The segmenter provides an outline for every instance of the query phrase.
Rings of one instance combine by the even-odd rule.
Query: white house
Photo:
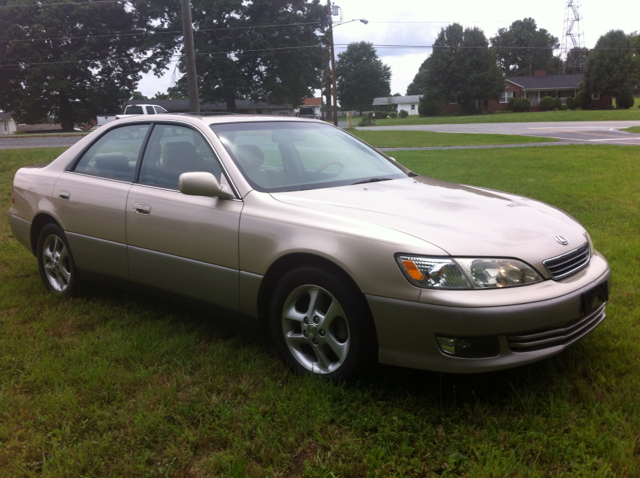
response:
[[[0,112],[0,135],[7,135],[15,133],[17,130],[17,126],[15,122],[9,113]]]
[[[397,111],[404,110],[410,115],[418,115],[418,105],[422,95],[411,95],[409,96],[395,96],[375,98],[373,102],[374,109],[377,107],[384,107],[390,105],[397,105]]]

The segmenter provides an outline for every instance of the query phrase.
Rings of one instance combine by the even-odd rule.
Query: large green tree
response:
[[[148,21],[141,17],[130,2],[106,2],[95,0],[76,2],[69,0],[42,1],[0,0],[0,108],[10,112],[20,122],[33,123],[49,118],[61,123],[64,130],[73,130],[73,124],[86,122],[100,113],[117,113],[134,90],[140,78],[140,72],[149,69],[149,61],[143,58],[146,31],[149,26]]]
[[[408,85],[406,95],[422,95],[425,93],[427,76],[428,57],[420,66],[412,82]]]
[[[236,112],[235,99],[263,100],[274,103],[292,103],[295,107],[316,88],[320,87],[321,71],[323,67],[324,33],[328,21],[327,8],[316,0],[220,0],[213,2],[209,0],[192,0],[192,15],[194,27],[194,42],[196,53],[196,67],[201,101],[226,103],[228,111]],[[180,4],[174,0],[154,0],[149,7],[149,15],[156,19],[159,33],[181,30]],[[168,34],[157,35],[158,41],[154,48],[158,55],[182,50],[182,37]],[[179,68],[184,73],[184,62],[180,61]],[[179,83],[187,81],[183,76]]]
[[[559,47],[558,39],[549,33],[546,29],[538,29],[534,18],[526,18],[512,23],[509,28],[499,28],[497,35],[491,38],[491,45],[496,51],[499,63],[504,73],[508,76],[522,76],[533,75],[536,70],[545,70],[551,74],[559,74],[562,64],[560,58],[554,55],[554,50]]]
[[[631,38],[621,30],[611,30],[599,38],[594,49],[590,52],[586,62],[584,76],[584,89],[588,93],[610,94],[618,99],[623,95],[629,95],[636,86],[638,81],[636,59],[633,52]]]
[[[424,63],[426,94],[428,98],[443,100],[454,100],[466,107],[475,101],[476,104],[485,100],[494,99],[504,90],[505,82],[503,74],[497,64],[494,52],[489,48],[487,40],[482,30],[475,27],[465,29],[459,24],[452,24],[441,30],[433,46],[433,53]]]
[[[349,44],[344,52],[339,53],[336,65],[337,89],[338,99],[343,109],[362,111],[372,109],[373,98],[390,96],[390,88],[391,72],[390,67],[382,62],[379,58],[373,44],[363,41]]]

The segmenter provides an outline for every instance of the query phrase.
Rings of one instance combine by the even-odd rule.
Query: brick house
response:
[[[565,75],[548,75],[545,70],[536,70],[535,75],[531,76],[515,76],[506,78],[506,86],[503,92],[497,100],[489,100],[484,108],[490,113],[507,109],[510,97],[521,98],[527,98],[531,103],[531,111],[539,111],[539,103],[541,98],[545,96],[559,97],[565,105],[567,97],[575,97],[583,80],[583,75],[579,74]],[[612,103],[612,97],[608,95],[601,95],[593,94],[591,106],[596,109],[609,107]],[[439,109],[448,113],[456,113],[460,111],[459,105],[454,101],[439,101]]]

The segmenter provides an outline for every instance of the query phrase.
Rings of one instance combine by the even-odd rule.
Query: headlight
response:
[[[526,285],[542,281],[542,277],[531,267],[521,261],[513,259],[485,258],[450,258],[419,256],[400,254],[396,258],[401,269],[410,282],[418,287],[456,290],[498,288]]]

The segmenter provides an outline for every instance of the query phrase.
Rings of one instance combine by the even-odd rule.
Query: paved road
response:
[[[611,144],[640,145],[640,134],[629,133],[619,130],[633,126],[640,126],[640,121],[597,121],[595,122],[547,122],[525,123],[497,123],[463,124],[423,125],[391,126],[361,127],[357,129],[378,131],[383,130],[406,130],[457,133],[505,134],[554,138],[563,142],[580,143]]]
[[[45,137],[43,136],[31,137],[26,136],[14,137],[6,137],[0,136],[0,149],[34,148],[45,147],[70,147],[82,138],[84,136],[58,136],[53,135]]]

